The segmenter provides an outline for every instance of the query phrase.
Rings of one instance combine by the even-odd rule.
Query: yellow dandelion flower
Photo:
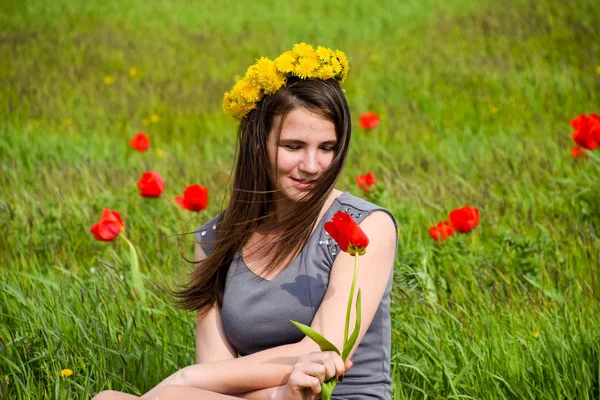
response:
[[[271,94],[275,92],[285,84],[285,76],[277,68],[275,62],[272,61],[266,58],[261,58],[256,65],[256,82],[258,86],[264,90],[266,94]],[[259,101],[258,100],[251,100],[253,101]]]
[[[154,114],[152,114],[150,118],[150,121],[153,123],[157,123],[160,119],[160,117],[158,115]]]
[[[342,68],[341,64],[340,63],[337,59],[336,57],[333,57],[330,62],[334,72],[336,75],[340,73]]]
[[[114,83],[115,79],[114,77],[109,75],[104,77],[104,82],[106,85],[110,85]]]
[[[533,335],[533,337],[537,339],[538,337],[539,339],[539,333],[538,331],[534,331],[532,335]]]
[[[130,77],[134,77],[137,76],[138,70],[137,72],[137,68],[133,67],[132,66],[129,70],[129,73]]]
[[[117,341],[120,342],[122,341],[122,336],[121,334],[117,334]],[[158,154],[158,149],[157,152]]]
[[[315,69],[319,67],[319,62],[313,57],[306,57],[301,59],[295,70],[295,74],[301,78],[305,79],[311,76],[311,74]]]
[[[284,73],[289,73],[293,72],[298,57],[293,51],[287,51],[275,59],[275,64],[278,70]]]
[[[338,50],[335,51],[335,56],[336,56],[341,66],[340,79],[340,85],[345,80],[348,74],[349,69],[349,65],[346,57],[344,53]]]
[[[247,102],[255,102],[259,100],[261,96],[260,92],[260,88],[251,80],[247,78],[243,78],[243,79],[236,83],[231,91],[231,96],[238,99],[241,98]]]
[[[157,156],[160,158],[164,157],[165,155],[166,154],[164,150],[160,148],[157,148],[155,151]],[[119,337],[121,336],[120,334]],[[120,342],[120,339],[119,340]]]
[[[62,369],[60,373],[60,376],[64,378],[67,377],[71,376],[73,375],[73,371],[70,369]]]
[[[332,66],[330,65],[324,65],[319,69],[317,73],[317,77],[324,80],[334,78],[336,74],[335,73]]]
[[[295,44],[293,48],[293,52],[297,54],[298,56],[303,57],[308,55],[314,51],[312,46],[302,42],[303,43]]]
[[[319,59],[325,62],[329,62],[332,56],[332,54],[330,50],[324,47],[320,46],[318,46],[316,52],[317,55]]]
[[[397,233],[399,237],[401,235],[401,231],[398,227]]]
[[[144,119],[142,122],[142,123],[144,126],[148,126],[149,125],[149,121],[148,119]]]
[[[498,112],[498,108],[494,106],[492,106],[490,107],[490,111],[492,114],[496,114]]]
[[[63,125],[66,126],[71,126],[73,124],[73,120],[70,118],[63,120]]]

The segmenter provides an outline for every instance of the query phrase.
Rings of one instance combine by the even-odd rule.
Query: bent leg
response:
[[[153,390],[150,397],[141,397],[145,400],[200,400],[198,399],[207,400],[232,400],[234,399],[239,400],[239,398],[234,396],[225,395],[202,389],[195,388],[187,386],[175,385],[169,385]],[[129,399],[123,398],[123,400],[127,400]]]

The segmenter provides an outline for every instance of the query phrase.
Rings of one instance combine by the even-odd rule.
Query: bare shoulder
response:
[[[361,228],[369,238],[369,248],[371,249],[376,248],[381,251],[391,251],[395,252],[397,245],[397,237],[398,233],[396,223],[392,216],[386,211],[382,209],[376,209],[359,224]]]

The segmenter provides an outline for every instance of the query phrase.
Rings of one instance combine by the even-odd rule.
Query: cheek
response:
[[[284,149],[280,149],[278,153],[277,168],[281,173],[285,173],[289,172],[294,169],[294,168],[298,163],[298,161],[294,155],[288,151]]]

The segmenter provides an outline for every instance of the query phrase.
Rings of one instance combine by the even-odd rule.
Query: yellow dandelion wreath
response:
[[[245,75],[235,84],[231,90],[225,93],[223,100],[223,108],[226,114],[233,116],[236,120],[240,120],[250,111],[256,108],[256,104],[266,96],[274,93],[286,84],[287,78],[293,76],[303,79],[316,78],[325,80],[333,78],[341,85],[347,77],[349,66],[345,54],[338,50],[334,51],[319,45],[316,50],[311,45],[304,43],[294,44],[292,51],[286,51],[273,61],[262,56],[255,64],[249,67]]]

